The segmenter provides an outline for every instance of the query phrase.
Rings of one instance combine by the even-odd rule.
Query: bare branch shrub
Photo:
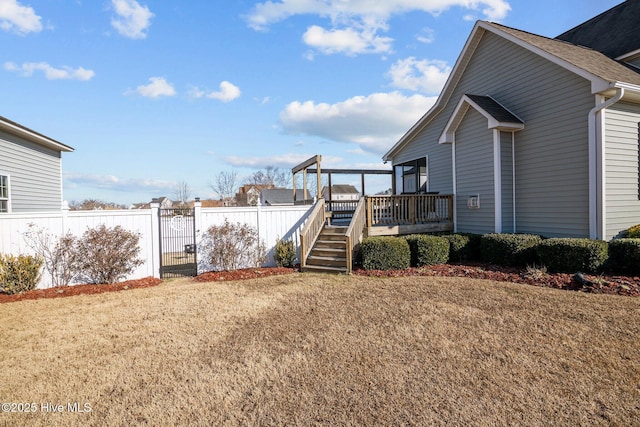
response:
[[[246,224],[237,223],[233,224],[226,219],[223,225],[210,227],[206,233],[206,237],[211,243],[208,254],[209,262],[220,270],[235,270],[243,268],[258,267],[262,265],[266,259],[266,252],[264,244],[260,241],[257,229]]]
[[[140,249],[139,244],[140,234],[125,230],[119,225],[112,228],[101,225],[93,229],[87,229],[77,243],[78,257],[78,267],[82,277],[91,283],[102,284],[116,283],[124,278],[145,262],[139,258]]]
[[[43,261],[45,269],[51,277],[53,287],[68,286],[78,273],[78,252],[76,246],[77,238],[69,232],[62,236],[56,237],[41,228],[36,227],[33,223],[29,225],[29,231],[24,234],[25,241]]]

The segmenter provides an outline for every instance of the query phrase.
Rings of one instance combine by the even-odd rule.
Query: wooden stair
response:
[[[324,225],[306,261],[306,265],[302,269],[303,272],[347,273],[346,246],[346,241],[345,234],[348,227]]]

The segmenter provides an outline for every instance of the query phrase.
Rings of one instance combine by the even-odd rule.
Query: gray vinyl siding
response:
[[[515,231],[513,225],[513,171],[512,148],[512,132],[501,132],[500,137],[501,158],[502,196],[502,232],[507,233],[512,233]]]
[[[438,140],[457,103],[465,93],[491,96],[522,119],[526,128],[516,134],[516,232],[540,234],[557,237],[570,236],[589,237],[588,186],[588,114],[595,101],[588,81],[519,46],[491,33],[486,31],[444,109],[431,120],[415,139],[396,155],[393,161],[397,164],[409,154],[430,155],[431,166],[443,159],[441,169],[432,168],[430,177],[436,191],[447,192],[446,187],[436,188],[450,180],[452,173]]]
[[[631,226],[640,223],[639,176],[639,150],[640,138],[639,134],[640,110],[640,105],[627,103],[617,103],[605,111],[605,143],[606,179],[605,183],[606,193],[606,215],[605,238],[610,239]]]
[[[53,150],[28,141],[23,140],[7,133],[0,131],[0,174],[10,176],[10,193],[12,213],[60,210],[62,201],[61,186],[61,155],[59,151]]]
[[[481,234],[495,232],[495,209],[493,159],[493,131],[487,129],[487,119],[474,109],[470,107],[456,131],[456,183],[457,189],[456,193],[458,232],[465,232]],[[480,197],[480,209],[468,209],[467,204],[468,197],[478,193]]]

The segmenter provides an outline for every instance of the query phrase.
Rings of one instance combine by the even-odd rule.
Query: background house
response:
[[[608,239],[640,221],[639,131],[640,109],[640,0],[629,0],[554,39],[484,21],[476,23],[435,105],[384,155],[383,160],[393,162],[394,194],[427,191],[454,194],[454,223],[457,231],[478,233],[499,232],[533,233],[548,236],[586,237]]]
[[[262,205],[273,206],[277,206],[294,205],[293,189],[273,188],[275,189],[265,189],[261,191],[260,196],[260,201]],[[304,196],[304,190],[300,189],[296,189],[296,200],[303,200]]]
[[[360,194],[358,190],[352,185],[332,185],[331,187],[325,186],[322,189],[322,196],[325,200],[329,201],[356,201],[360,199]]]
[[[73,148],[0,116],[0,213],[34,212],[60,210],[63,202],[62,189],[62,167],[61,152],[73,152]]]
[[[256,206],[260,200],[260,194],[262,190],[275,188],[272,184],[267,185],[251,184],[246,184],[239,188],[239,192],[235,194],[235,201],[237,206]]]

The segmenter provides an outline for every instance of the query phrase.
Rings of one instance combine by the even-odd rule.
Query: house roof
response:
[[[640,73],[636,72],[622,64],[608,57],[599,51],[560,40],[548,38],[494,23],[486,23],[487,25],[516,38],[554,57],[561,62],[565,62],[565,67],[572,65],[578,69],[571,70],[579,74],[581,70],[595,77],[610,83],[625,82],[633,85],[640,86]],[[586,74],[584,77],[590,78]]]
[[[269,205],[275,205],[292,204],[294,203],[293,194],[293,189],[264,189],[261,193],[261,203]],[[296,199],[301,200],[304,198],[304,190],[300,189],[296,189]]]
[[[54,150],[62,152],[71,152],[75,150],[71,147],[28,128],[4,117],[0,116],[0,129],[12,134],[19,136],[27,140]]]
[[[337,185],[332,185],[331,188],[331,193],[334,194],[359,194],[358,190],[352,185],[343,185],[339,184]],[[323,193],[328,190],[328,186],[324,186],[322,189],[322,193]]]
[[[488,119],[488,128],[509,131],[518,131],[524,129],[524,122],[518,117],[490,96],[482,96],[469,94],[465,94],[460,100],[449,120],[442,134],[439,139],[439,143],[452,143],[454,139],[454,133],[461,122],[469,107],[472,107]]]
[[[640,0],[627,0],[595,17],[561,34],[555,38],[577,45],[585,46],[600,52],[611,58],[618,58],[640,49]]]
[[[579,75],[591,82],[592,93],[605,93],[609,94],[617,87],[624,87],[634,93],[640,94],[640,74],[595,50],[508,27],[503,25],[482,21],[477,21],[440,95],[431,109],[418,120],[383,157],[383,161],[388,161],[439,114],[447,104],[454,90],[471,59],[476,48],[486,33],[490,32],[508,40],[554,63]]]
[[[522,120],[495,100],[489,96],[480,96],[478,95],[466,94],[467,97],[476,104],[494,119],[498,122],[511,123],[524,123]]]

